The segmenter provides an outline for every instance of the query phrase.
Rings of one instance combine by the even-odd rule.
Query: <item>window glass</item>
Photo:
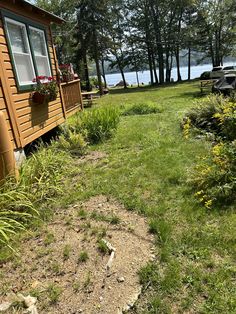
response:
[[[33,27],[29,27],[30,31],[30,37],[35,58],[35,60],[37,67],[38,75],[43,76],[51,76],[51,71],[49,61],[46,44],[45,35],[44,31],[38,29]]]
[[[6,17],[6,25],[9,39],[13,56],[14,61],[18,79],[20,86],[32,84],[32,79],[36,76],[34,69],[31,55],[29,45],[26,28],[26,26],[22,23],[17,22]]]

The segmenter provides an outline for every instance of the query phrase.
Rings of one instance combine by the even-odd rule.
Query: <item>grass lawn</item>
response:
[[[150,229],[156,236],[157,261],[149,265],[140,271],[140,278],[144,286],[150,286],[137,305],[133,313],[236,313],[236,291],[235,278],[236,270],[234,262],[235,254],[235,237],[236,217],[233,207],[223,211],[217,210],[208,210],[197,204],[191,186],[188,182],[189,173],[196,162],[208,152],[211,144],[202,139],[191,138],[187,140],[183,138],[180,123],[185,111],[192,107],[194,102],[200,95],[197,82],[180,84],[156,89],[149,88],[133,89],[126,92],[118,90],[99,100],[99,105],[111,104],[121,108],[134,104],[152,104],[160,108],[160,113],[147,115],[135,115],[122,117],[117,134],[108,142],[92,147],[92,149],[107,152],[107,157],[98,165],[89,163],[79,166],[80,178],[77,185],[63,201],[68,204],[73,200],[88,198],[93,195],[101,194],[114,196],[130,210],[134,210],[149,217],[150,221]]]
[[[105,153],[103,158],[97,163],[89,162],[73,164],[65,180],[67,184],[66,190],[55,206],[61,208],[79,201],[88,200],[91,196],[100,195],[113,196],[129,210],[136,211],[148,217],[150,231],[155,234],[156,252],[157,260],[139,271],[140,279],[146,289],[131,314],[161,313],[236,313],[235,254],[235,245],[236,215],[233,207],[222,210],[207,209],[198,204],[189,180],[191,169],[198,160],[206,155],[211,147],[210,143],[202,139],[193,138],[185,139],[180,128],[180,123],[185,112],[192,107],[195,100],[200,97],[198,82],[193,82],[172,85],[160,88],[150,88],[144,87],[139,89],[115,90],[109,95],[98,100],[98,106],[112,105],[122,109],[135,104],[149,104],[157,107],[160,111],[154,114],[122,116],[117,132],[112,139],[101,144],[92,146],[88,149]]]

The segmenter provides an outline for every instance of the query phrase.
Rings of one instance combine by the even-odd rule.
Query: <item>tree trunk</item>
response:
[[[150,0],[150,7],[152,15],[153,22],[155,33],[157,50],[158,58],[159,78],[159,83],[162,84],[164,83],[164,59],[163,50],[162,39],[160,30],[159,15],[159,9],[157,4],[156,6],[156,2],[152,0]]]
[[[101,61],[102,69],[102,78],[103,76],[104,84],[105,88],[107,88],[107,84],[105,72],[104,61],[103,57],[102,59],[102,63]]]
[[[93,33],[94,41],[94,58],[96,66],[97,78],[98,78],[99,92],[100,96],[104,95],[103,94],[103,89],[101,75],[99,60],[98,46],[96,30],[94,29]]]
[[[180,71],[180,62],[179,51],[179,47],[177,47],[175,53],[176,60],[177,74],[177,79],[178,83],[180,81],[182,81],[182,79]]]
[[[191,49],[189,46],[188,53],[188,80],[191,80]]]
[[[136,78],[138,86],[139,88],[140,86],[139,79],[138,72],[136,69]]]
[[[88,68],[87,61],[86,51],[85,53],[84,51],[83,56],[83,60],[84,72],[86,84],[86,90],[89,91],[91,90],[91,86],[90,81]]]
[[[154,55],[152,55],[153,66],[153,70],[155,79],[155,84],[158,84],[159,83],[156,67]]]

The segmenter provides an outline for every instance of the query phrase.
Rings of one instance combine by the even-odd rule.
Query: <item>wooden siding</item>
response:
[[[0,112],[1,110],[4,114],[7,122],[8,128],[10,135],[10,137],[13,143],[15,149],[16,145],[16,143],[14,137],[12,129],[12,127],[9,116],[8,110],[6,104],[5,98],[3,92],[3,90],[0,82]]]
[[[20,141],[14,141],[14,147],[23,147],[50,130],[60,124],[65,120],[60,92],[55,101],[50,102],[49,104],[39,105],[32,104],[31,97],[31,92],[19,92],[17,88],[16,82],[8,48],[4,31],[2,18],[0,14],[0,58],[2,62],[6,80],[8,84],[8,89],[11,99],[12,106],[14,110],[15,118],[17,122],[16,127],[20,135],[21,139]],[[3,0],[0,4],[0,8],[7,9],[17,15],[26,17],[34,22],[42,24],[46,27],[46,35],[49,49],[49,53],[51,61],[53,76],[56,76],[56,61],[53,49],[52,38],[50,32],[50,21],[42,18],[38,15],[32,15],[32,13],[27,11],[23,11],[21,7],[18,7],[17,2],[13,5]],[[16,137],[13,128],[11,118],[7,112],[8,102],[7,102],[2,89],[0,89],[0,110],[3,110],[6,114],[6,118],[8,122],[9,130],[12,140]]]

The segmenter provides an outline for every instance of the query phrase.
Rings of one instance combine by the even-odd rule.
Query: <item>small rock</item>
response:
[[[124,277],[118,277],[117,280],[120,284],[121,283],[125,281]]]
[[[7,310],[11,307],[12,303],[10,302],[5,302],[1,304],[0,305],[0,312],[6,311]]]
[[[101,295],[99,298],[100,302],[104,301],[103,300],[103,297]]]

